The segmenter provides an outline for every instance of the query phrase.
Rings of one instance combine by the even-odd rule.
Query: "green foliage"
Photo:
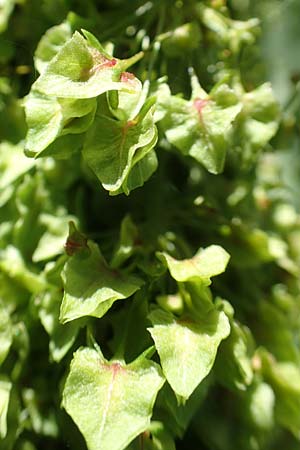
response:
[[[300,327],[299,76],[299,62],[295,56],[299,34],[294,17],[299,8],[298,0],[287,2],[268,1],[182,0],[177,1],[115,0],[77,2],[73,0],[4,0],[0,9],[0,449],[7,450],[69,449],[76,450],[181,450],[188,448],[207,450],[294,450],[300,446]]]

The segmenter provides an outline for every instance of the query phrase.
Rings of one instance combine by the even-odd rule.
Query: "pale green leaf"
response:
[[[76,320],[63,325],[59,321],[59,313],[62,295],[60,291],[53,290],[53,291],[48,290],[42,298],[39,310],[39,316],[42,323],[50,338],[49,344],[50,356],[53,361],[58,362],[62,359],[74,343],[80,329],[84,324],[84,319]]]
[[[211,386],[212,377],[208,376],[201,382],[191,395],[187,401],[179,403],[175,393],[167,383],[160,392],[157,401],[157,407],[166,410],[165,422],[169,429],[172,429],[173,435],[183,438],[184,434],[185,433],[197,411],[203,405]]]
[[[1,173],[0,182],[0,206],[4,205],[8,200],[12,194],[14,190],[14,183],[18,181],[22,176],[34,166],[34,161],[31,159],[26,157],[23,152],[23,147],[21,144],[17,145],[13,145],[8,142],[2,142],[0,145],[0,169]]]
[[[41,213],[39,217],[39,222],[46,227],[46,230],[39,241],[37,246],[32,256],[32,260],[35,262],[43,261],[54,257],[62,253],[63,253],[65,240],[68,233],[68,225],[69,221],[74,220],[74,217],[65,215],[60,216],[56,216],[46,213]]]
[[[19,251],[14,247],[10,245],[4,250],[0,250],[0,268],[4,273],[6,275],[13,280],[22,287],[32,293],[38,293],[45,289],[47,285],[42,275],[32,272],[26,265]]]
[[[229,261],[230,256],[223,248],[217,245],[212,245],[204,249],[199,249],[195,256],[189,259],[178,260],[165,253],[158,253],[158,257],[166,264],[172,277],[179,282],[191,280],[193,278],[199,278],[204,284],[209,285],[211,282],[210,278],[224,272]]]
[[[263,364],[264,376],[273,389],[276,397],[275,406],[275,415],[276,419],[281,425],[289,430],[299,439],[300,437],[300,369],[296,364],[289,362],[278,362],[266,353],[263,353]]]
[[[25,103],[24,105],[28,129],[25,146],[26,152],[31,155],[38,154],[52,142],[53,142],[60,132],[63,127],[63,116],[60,104],[56,98],[51,98],[32,91],[25,99]]]
[[[230,329],[228,318],[224,313],[216,310],[211,311],[202,321],[194,321],[188,318],[176,319],[172,314],[162,310],[157,309],[148,315],[154,327],[149,329],[159,355],[164,374],[175,393],[179,396],[186,400],[201,382],[210,372],[214,363],[218,347],[221,341],[228,336]]]
[[[132,73],[127,72],[123,72],[121,76],[121,81],[128,83],[128,86],[131,86],[131,91],[119,90],[117,94],[118,104],[116,109],[111,108],[112,114],[120,120],[130,120],[134,119],[136,115],[139,111],[137,110],[139,106],[139,101],[141,97],[142,93],[142,84],[139,79],[135,77]],[[109,98],[110,92],[108,92],[108,100]]]
[[[133,121],[117,121],[107,116],[101,115],[101,111],[96,115],[94,123],[88,130],[83,150],[83,155],[88,164],[98,177],[105,189],[109,190],[112,194],[119,190],[123,184],[122,190],[126,193],[129,193],[129,188],[139,185],[144,181],[144,176],[148,177],[156,166],[156,162],[152,159],[147,161],[147,167],[139,166],[134,174],[129,178],[131,169],[149,153],[156,143],[157,139],[157,131],[153,121],[153,116],[151,108],[144,116],[137,116]]]
[[[252,19],[242,21],[238,20],[234,20],[227,16],[212,8],[205,7],[201,4],[199,7],[203,24],[215,33],[216,39],[223,45],[227,47],[228,46],[232,52],[237,53],[240,51],[243,45],[253,45],[259,32],[259,19],[255,18],[250,18]]]
[[[60,134],[77,133],[81,133],[87,130],[93,120],[97,106],[95,99],[59,99],[41,94],[36,91],[32,90],[25,100],[24,106],[28,128],[25,144],[25,150],[28,155],[33,156],[39,156]]]
[[[0,33],[2,33],[6,30],[10,16],[11,15],[15,5],[16,1],[14,0],[1,0],[0,19]]]
[[[174,96],[167,96],[165,93],[165,114],[161,122],[162,127],[169,142],[172,144],[185,155],[190,155],[203,165],[210,172],[216,174],[223,170],[224,163],[232,132],[232,124],[241,109],[241,105],[237,102],[237,98],[232,91],[225,97],[216,95],[213,93],[204,97],[194,98],[190,101]],[[234,98],[234,102],[228,102],[228,98],[232,99],[232,94]]]
[[[249,336],[249,330],[239,324],[234,319],[231,323],[231,332],[228,338],[220,345],[220,351],[216,360],[216,372],[220,383],[225,385],[228,389],[236,389],[245,391],[253,381],[253,374],[251,358],[251,348]]]
[[[151,422],[149,430],[150,434],[151,433],[149,437],[145,436],[144,441],[144,446],[145,450],[176,450],[175,443],[174,439],[173,439],[172,435],[166,426],[162,422],[158,422],[154,421],[156,422]]]
[[[65,323],[83,316],[87,316],[102,317],[108,310],[116,300],[128,298],[140,288],[142,281],[136,277],[131,275],[127,275],[112,269],[108,266],[100,252],[98,246],[92,242],[88,243],[90,251],[89,255],[83,255],[79,252],[70,257],[66,263],[62,273],[64,288],[64,295],[60,313],[60,320]]]
[[[42,37],[39,43],[35,52],[34,60],[35,66],[39,73],[44,72],[48,64],[66,42],[72,35],[70,26],[67,22],[63,22],[63,23],[50,28],[46,32]]]
[[[12,383],[6,379],[2,377],[1,376],[0,383],[0,437],[1,439],[5,438],[5,437],[7,433],[7,418],[8,408],[10,396],[10,392],[12,387]]]
[[[275,395],[273,390],[270,385],[264,382],[260,382],[262,383],[254,384],[249,390],[247,394],[248,396],[247,400],[248,402],[249,413],[251,420],[259,429],[264,430],[270,430],[274,427],[275,421],[274,413],[275,411]]]
[[[158,162],[156,154],[154,150],[150,150],[148,153],[148,147],[144,147],[141,151],[143,154],[146,153],[144,157],[134,164],[131,170],[128,174],[119,190],[111,193],[112,195],[116,195],[123,192],[127,195],[133,190],[137,188],[142,186],[153,174],[156,170],[158,166]]]
[[[8,353],[13,340],[13,335],[12,324],[10,318],[9,311],[6,306],[4,302],[8,301],[5,297],[3,300],[0,297],[0,366],[5,359]],[[1,297],[1,290],[0,295]]]
[[[126,365],[116,361],[108,362],[94,350],[89,348],[82,348],[75,353],[63,393],[63,406],[76,423],[86,440],[89,450],[124,450],[134,438],[149,428],[152,411],[156,396],[164,381],[159,366],[153,362],[145,359]]]
[[[95,47],[91,47],[83,36],[76,31],[70,40],[68,40],[49,63],[45,70],[33,85],[33,89],[37,90],[44,94],[56,97],[67,98],[80,99],[97,97],[103,93],[112,90],[122,90],[133,91],[132,83],[127,80],[122,81],[122,73],[128,67],[135,62],[136,58],[134,57],[128,60],[118,60],[114,58],[109,59],[97,49]]]
[[[133,254],[136,242],[139,238],[139,234],[138,230],[136,226],[128,214],[122,221],[121,225],[119,242],[112,259],[110,265],[114,268],[121,266],[123,262],[124,262]]]
[[[278,130],[279,122],[279,111],[278,104],[274,96],[270,83],[264,83],[252,91],[244,93],[242,97],[242,110],[237,121],[237,128],[235,134],[235,143],[236,151],[240,152],[242,160],[246,164],[256,161],[258,152],[265,147]]]

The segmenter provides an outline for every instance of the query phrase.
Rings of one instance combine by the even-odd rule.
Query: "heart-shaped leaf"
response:
[[[132,363],[127,365],[116,361],[108,362],[95,350],[88,348],[81,348],[75,353],[63,393],[63,406],[76,423],[86,440],[89,450],[124,450],[134,438],[149,428],[152,410],[157,394],[164,382],[159,366],[155,363],[144,358],[140,358]]]
[[[144,114],[138,114],[135,119],[127,121],[118,121],[106,115],[101,115],[101,111],[96,116],[93,126],[88,130],[83,150],[83,155],[88,164],[98,177],[105,189],[109,190],[111,194],[115,194],[124,191],[127,195],[131,189],[140,185],[152,174],[156,167],[156,158],[153,153],[149,154],[156,143],[157,139],[157,131],[153,119],[152,109],[151,108]],[[135,168],[134,173],[130,172]],[[144,161],[147,154],[148,158]]]
[[[86,39],[79,33],[75,32],[72,37],[61,47],[59,51],[48,64],[45,70],[33,85],[34,89],[44,94],[55,97],[79,99],[90,98],[96,97],[107,91],[124,89],[130,91],[134,90],[131,82],[127,79],[122,81],[121,74],[138,59],[143,55],[137,55],[127,60],[119,60],[113,57],[109,57],[98,49],[90,45]]]
[[[192,393],[201,382],[208,374],[212,368],[220,342],[227,337],[230,331],[230,326],[229,321],[225,313],[216,310],[210,311],[202,321],[195,321],[189,318],[185,319],[176,319],[171,313],[158,309],[150,313],[149,317],[152,323],[153,327],[149,329],[159,355],[164,374],[175,393],[185,400],[189,398]]]
[[[82,254],[82,252],[75,252],[66,263],[62,272],[62,276],[64,287],[64,295],[61,307],[60,316],[61,323],[65,323],[83,316],[92,316],[100,318],[104,315],[116,300],[124,299],[129,297],[139,289],[142,283],[140,279],[134,276],[125,274],[116,270],[110,269],[100,252],[98,246],[92,242],[88,243],[89,254]]]

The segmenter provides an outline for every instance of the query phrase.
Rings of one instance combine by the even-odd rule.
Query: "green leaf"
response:
[[[12,387],[12,383],[6,379],[2,377],[1,376],[0,383],[0,438],[3,439],[6,437],[7,431],[7,418],[8,408],[10,396],[10,392]]]
[[[46,68],[49,63],[58,52],[65,43],[70,39],[72,34],[70,25],[66,22],[63,23],[50,28],[46,32],[42,37],[39,43],[35,52],[34,60],[35,66],[39,73],[44,72]]]
[[[290,362],[278,362],[265,352],[262,354],[263,366],[263,372],[266,379],[274,390],[276,398],[275,407],[275,415],[278,422],[283,426],[289,430],[299,439],[300,431],[300,370],[298,366]]]
[[[0,269],[3,273],[9,277],[22,287],[32,293],[38,293],[42,291],[46,288],[46,283],[42,275],[32,272],[26,265],[20,253],[16,248],[12,246],[8,246],[5,250],[0,251]]]
[[[125,361],[131,361],[147,349],[151,347],[153,343],[147,329],[149,323],[147,319],[149,295],[146,290],[142,288],[135,295],[131,302],[126,304],[126,307],[114,313],[112,317],[113,334],[113,338],[109,346],[115,358],[119,356],[124,358]]]
[[[47,291],[41,299],[41,303],[39,309],[39,316],[44,327],[50,337],[49,347],[51,359],[56,362],[60,362],[74,343],[80,329],[85,324],[83,319],[76,320],[63,325],[59,321],[59,314],[62,295],[61,291],[51,291]]]
[[[33,156],[38,156],[59,136],[63,134],[74,133],[81,133],[87,130],[93,121],[97,106],[95,99],[59,99],[41,94],[33,89],[25,99],[25,111],[28,128],[25,144],[25,150],[28,155]]]
[[[8,311],[9,315],[17,308],[15,307],[22,305],[28,301],[28,293],[25,289],[21,287],[19,283],[14,281],[8,276],[1,271],[0,274],[0,304],[5,305],[5,309]],[[6,331],[7,333],[7,329],[5,326]]]
[[[160,392],[157,399],[157,406],[166,412],[163,416],[165,424],[171,429],[176,437],[183,438],[184,435],[193,418],[202,405],[205,407],[204,401],[205,401],[211,385],[211,378],[209,375],[200,383],[185,403],[178,403],[178,399],[170,386],[166,384]]]
[[[69,216],[63,215],[60,217],[45,213],[42,213],[39,217],[39,221],[42,225],[46,227],[46,230],[39,241],[37,246],[32,256],[33,262],[38,262],[46,260],[54,257],[64,252],[65,239],[68,233],[68,224],[70,220],[74,220],[74,216]],[[66,213],[63,210],[62,213]]]
[[[164,94],[165,100],[165,116],[160,122],[168,141],[184,154],[192,157],[202,164],[208,171],[215,174],[220,173],[223,169],[227,149],[232,131],[232,124],[241,109],[241,105],[237,102],[237,98],[232,91],[228,88],[228,95],[224,96],[220,96],[215,93],[201,97],[192,98],[190,101],[174,96],[168,96]]]
[[[250,388],[247,393],[247,407],[250,421],[259,429],[262,430],[272,430],[274,426],[275,422],[275,395],[273,390],[270,385],[264,382],[254,383]]]
[[[65,43],[56,55],[49,63],[45,70],[33,85],[34,89],[44,94],[56,97],[78,99],[91,98],[96,97],[107,91],[124,89],[130,92],[134,90],[131,83],[127,80],[123,81],[121,74],[141,56],[139,55],[123,61],[115,58],[110,59],[95,47],[91,47],[81,34],[75,32],[70,40]]]
[[[11,15],[15,5],[15,0],[2,0],[1,4],[0,17],[0,33],[2,33],[6,30],[10,16]]]
[[[150,313],[149,317],[152,323],[153,327],[149,329],[160,358],[163,371],[169,383],[176,394],[185,400],[189,398],[192,393],[201,382],[209,373],[214,363],[218,347],[222,339],[226,338],[231,330],[227,316],[222,312],[216,310],[212,311],[201,321],[195,321],[189,318],[176,319],[172,314],[162,310],[157,309]]]
[[[111,193],[113,195],[117,195],[124,192],[127,196],[132,190],[142,186],[153,174],[157,170],[158,162],[156,154],[154,150],[150,150],[149,153],[147,148],[144,148],[143,151],[147,152],[133,167],[125,179],[122,185],[119,190]]]
[[[135,249],[136,243],[139,239],[139,233],[138,229],[128,214],[122,221],[121,225],[119,242],[112,259],[110,264],[112,268],[116,268],[122,265],[133,253]]]
[[[84,140],[84,134],[68,134],[60,136],[48,146],[38,154],[37,153],[36,157],[45,157],[49,156],[54,158],[57,160],[67,160],[77,153],[79,155],[80,155],[79,151],[82,149]],[[89,119],[90,113],[82,119]],[[72,174],[68,174],[71,179]],[[26,152],[30,155],[29,151]],[[68,180],[66,177],[66,183]],[[76,178],[76,171],[75,176]]]
[[[199,26],[197,22],[189,22],[191,23],[186,23],[178,27],[159,36],[158,39],[162,41],[162,48],[164,52],[167,56],[177,58],[198,48],[201,38],[201,31]]]
[[[86,440],[89,450],[124,450],[134,438],[149,428],[152,411],[156,396],[164,381],[158,365],[146,359],[141,360],[125,365],[117,361],[108,362],[95,350],[87,348],[81,348],[75,353],[63,393],[63,406],[76,423]]]
[[[244,93],[241,100],[243,105],[241,113],[238,118],[237,123],[237,128],[235,134],[235,143],[236,149],[241,155],[242,160],[245,165],[252,163],[256,160],[258,152],[265,147],[276,133],[278,129],[279,121],[279,111],[278,104],[274,96],[270,83],[264,83],[252,91]]]
[[[169,431],[162,422],[158,422],[154,421],[156,422],[151,422],[149,430],[150,434],[148,438],[146,433],[144,433],[143,438],[143,443],[145,450],[176,450],[174,439]]]
[[[153,121],[152,109],[150,108],[145,115],[138,115],[134,120],[126,121],[118,121],[107,116],[102,115],[100,110],[96,115],[93,126],[88,130],[83,150],[83,155],[88,164],[98,177],[104,188],[108,190],[113,194],[121,189],[128,195],[130,188],[134,187],[144,181],[144,176],[148,177],[156,167],[156,161],[148,160],[146,169],[142,166],[137,167],[136,172],[130,177],[132,169],[152,150],[157,140],[157,131]]]
[[[255,336],[264,347],[269,351],[280,361],[289,361],[300,365],[300,355],[299,348],[295,340],[295,332],[290,319],[286,314],[273,304],[265,301],[261,301],[257,308],[257,312],[259,316],[259,319],[253,328],[255,332]],[[281,333],[277,333],[279,329]]]
[[[60,313],[60,320],[65,323],[83,316],[92,316],[100,318],[109,310],[113,303],[117,300],[128,298],[138,290],[142,284],[141,280],[134,276],[130,275],[114,270],[109,267],[101,254],[97,245],[89,240],[88,246],[90,250],[90,254],[75,253],[66,263],[62,273],[64,288],[64,295]]]
[[[23,182],[18,187],[16,191],[16,197],[15,201],[17,209],[17,217],[13,229],[12,241],[15,247],[21,251],[23,258],[30,258],[43,231],[43,228],[38,220],[41,209],[47,209],[52,206],[49,197],[44,181],[41,175],[36,173],[33,177],[28,174],[23,178]]]
[[[126,121],[134,119],[138,112],[139,106],[139,100],[141,99],[142,91],[142,84],[139,79],[135,77],[132,73],[127,72],[123,72],[121,76],[121,81],[126,82],[131,88],[130,92],[129,90],[110,91],[108,93],[108,100],[110,100],[110,94],[117,94],[117,108],[115,109],[111,107],[110,110],[113,115],[118,119],[122,121]]]
[[[0,145],[0,169],[1,173],[0,184],[0,207],[4,205],[9,199],[14,191],[14,184],[20,180],[22,176],[34,166],[34,161],[26,157],[23,153],[23,147],[21,144],[17,145],[13,145],[8,142],[2,142]]]
[[[0,366],[5,359],[8,353],[13,340],[13,335],[12,326],[10,318],[9,311],[0,297]],[[1,297],[1,292],[0,295]]]
[[[227,45],[233,53],[237,53],[242,50],[243,45],[253,45],[259,32],[259,19],[255,18],[243,21],[233,20],[231,18],[224,15],[212,8],[206,7],[200,4],[199,9],[200,14],[203,24],[215,33],[216,40],[227,48]]]
[[[194,278],[198,278],[207,286],[211,284],[210,278],[224,272],[228,263],[230,256],[222,247],[216,245],[212,245],[203,250],[201,247],[192,259],[177,260],[171,256],[165,253],[158,253],[157,256],[165,263],[169,270],[172,277],[177,281],[182,282],[190,280]]]
[[[28,128],[28,134],[27,132],[25,147],[27,154],[31,155],[38,154],[52,142],[53,142],[60,132],[63,127],[63,116],[60,104],[56,98],[50,98],[33,91],[25,99],[25,105],[24,103],[26,117]]]
[[[215,365],[217,376],[221,384],[225,385],[227,388],[235,390],[246,390],[253,380],[253,373],[251,359],[251,342],[249,338],[249,330],[233,320],[231,323],[231,332],[227,339],[221,344],[216,361],[216,365]]]

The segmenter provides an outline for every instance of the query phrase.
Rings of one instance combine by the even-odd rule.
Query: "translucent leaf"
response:
[[[227,46],[235,53],[239,52],[244,44],[249,45],[254,44],[259,31],[259,19],[254,18],[244,21],[233,20],[230,18],[211,8],[205,7],[202,4],[198,6],[201,13],[201,18],[204,25],[214,32],[218,41],[224,45]]]
[[[266,379],[273,389],[276,397],[275,408],[275,416],[277,421],[283,426],[289,430],[299,439],[300,437],[300,369],[296,364],[289,362],[278,362],[270,355],[264,352],[262,356],[263,364],[263,371]]]
[[[149,428],[153,405],[157,394],[164,382],[159,366],[153,362],[146,359],[138,360],[130,364],[125,365],[117,361],[108,362],[95,350],[87,348],[82,348],[75,353],[63,393],[63,406],[76,423],[86,440],[89,450],[124,450],[134,438]]]
[[[34,154],[39,153],[51,143],[59,134],[63,126],[63,114],[59,103],[56,98],[51,98],[32,91],[25,99],[25,111],[28,128],[25,145],[26,151]]]
[[[37,153],[36,157],[45,157],[49,156],[56,159],[67,160],[77,153],[80,155],[79,151],[81,150],[83,145],[84,139],[84,133],[82,134],[65,134],[58,137],[47,147],[38,154]],[[82,119],[86,118],[90,119],[90,113]],[[76,171],[75,174],[67,174],[71,177],[75,175],[76,179]],[[30,154],[29,150],[28,152],[29,156]],[[66,177],[64,180],[68,180]],[[78,172],[78,166],[77,169]]]
[[[41,403],[41,394],[38,394],[37,390],[30,388],[22,388],[22,398],[26,412],[30,421],[30,425],[33,431],[37,434],[44,436],[48,436],[54,438],[58,437],[58,427],[54,411],[47,407],[41,408],[40,401]],[[47,385],[43,379],[45,384],[42,384],[43,388],[45,389]]]
[[[177,260],[171,256],[165,253],[158,253],[158,257],[166,264],[172,277],[178,281],[187,281],[193,278],[200,278],[205,285],[209,285],[211,282],[210,278],[220,274],[225,271],[227,265],[230,257],[228,253],[221,247],[216,245],[212,245],[204,249],[199,249],[192,259]]]
[[[16,309],[17,305],[22,305],[28,301],[28,293],[25,289],[21,287],[19,283],[13,281],[10,277],[6,275],[1,270],[0,275],[0,301],[5,307],[9,314],[10,314]],[[7,328],[6,331],[7,333]]]
[[[49,63],[45,70],[33,85],[33,89],[41,92],[47,95],[64,98],[82,99],[96,97],[107,91],[124,89],[130,91],[134,90],[131,83],[128,80],[122,81],[121,76],[122,72],[137,60],[140,56],[134,57],[128,60],[118,60],[114,58],[109,59],[106,54],[101,53],[97,48],[91,47],[83,36],[76,31],[71,39],[67,41],[59,51]]]
[[[0,383],[0,435],[1,439],[5,438],[5,437],[7,433],[7,418],[8,408],[10,396],[10,392],[12,387],[12,383],[4,378],[2,377],[1,376]]]
[[[8,23],[10,15],[11,15],[15,5],[15,0],[3,0],[1,1],[0,20],[0,33],[2,33],[6,30]]]
[[[232,124],[241,109],[241,105],[237,103],[237,99],[233,92],[229,88],[227,97],[211,94],[204,97],[193,98],[189,101],[175,96],[168,96],[164,92],[165,102],[165,115],[160,122],[168,140],[172,144],[185,155],[189,155],[194,158],[199,162],[210,172],[215,174],[220,173],[223,169],[227,148],[228,148],[232,130]],[[231,101],[234,96],[234,102]]]
[[[136,114],[139,113],[137,109],[139,105],[139,101],[142,93],[142,84],[138,78],[131,73],[127,72],[123,72],[121,76],[121,81],[128,83],[128,86],[131,86],[131,90],[122,90],[118,91],[117,98],[117,108],[115,109],[111,108],[112,114],[120,120],[125,120],[123,121],[134,119]],[[109,97],[109,91],[108,93],[108,99]]]
[[[36,91],[32,90],[29,95],[25,98],[25,111],[28,128],[25,144],[25,150],[28,155],[33,156],[38,156],[44,150],[61,134],[76,133],[81,133],[87,130],[93,120],[96,109],[96,101],[93,99],[59,99],[41,94]]]
[[[170,313],[158,309],[150,313],[149,317],[153,325],[149,330],[153,339],[160,358],[163,371],[169,383],[176,394],[186,400],[211,370],[215,359],[218,347],[222,339],[226,338],[231,330],[227,316],[222,312],[215,310],[211,312],[201,321],[194,321],[189,318],[177,319]]]
[[[140,288],[142,281],[138,278],[109,268],[95,243],[89,242],[90,255],[75,253],[66,263],[62,273],[64,288],[64,295],[60,313],[60,320],[65,323],[83,316],[92,316],[100,318],[104,315],[116,300],[128,298]]]
[[[300,364],[300,355],[299,348],[295,339],[295,331],[291,322],[291,318],[288,316],[276,306],[266,301],[261,301],[257,308],[257,314],[259,315],[259,319],[253,328],[255,332],[255,336],[264,347],[268,349],[279,361],[286,361],[295,362],[296,364]],[[277,333],[279,329],[281,333]]]
[[[98,177],[104,188],[113,193],[120,190],[121,186],[123,191],[128,194],[131,187],[135,186],[140,184],[140,180],[144,181],[144,176],[149,177],[149,165],[150,167],[150,175],[156,166],[156,162],[147,161],[147,167],[139,166],[134,174],[130,175],[131,169],[149,153],[156,143],[157,139],[157,131],[153,121],[152,111],[150,108],[145,115],[138,115],[133,121],[118,121],[106,116],[97,113],[93,126],[88,130],[83,150],[83,155],[88,164]],[[142,172],[145,171],[146,175]]]
[[[44,72],[48,64],[66,42],[69,38],[70,39],[72,34],[70,25],[64,21],[63,23],[50,28],[46,32],[42,37],[39,43],[35,52],[34,61],[36,69],[41,73]]]
[[[253,163],[257,158],[258,152],[265,147],[278,130],[279,122],[279,112],[278,105],[273,93],[270,83],[265,83],[252,91],[244,93],[242,97],[242,111],[237,121],[237,128],[235,134],[235,141],[236,151],[240,152],[243,163],[246,164]]]
[[[17,209],[17,217],[13,229],[12,243],[22,253],[22,257],[26,260],[28,258],[29,260],[43,231],[43,228],[38,220],[41,210],[53,207],[50,200],[44,181],[44,179],[41,174],[35,173],[33,177],[28,174],[24,177],[23,181],[17,189],[16,194],[15,201]]]
[[[158,162],[156,154],[154,150],[151,150],[145,154],[145,156],[134,165],[118,191],[114,191],[111,195],[116,195],[123,192],[127,195],[133,190],[137,188],[142,186],[153,174],[156,170],[158,166]],[[144,147],[143,152],[149,150]]]
[[[0,366],[5,359],[9,351],[10,347],[12,343],[13,337],[12,325],[10,319],[9,311],[5,305],[5,303],[0,299]],[[8,301],[5,297],[4,301]],[[0,294],[1,297],[1,291]]]
[[[231,321],[231,332],[229,336],[221,345],[216,361],[216,371],[220,382],[230,389],[246,390],[253,380],[253,374],[251,358],[251,347],[249,337],[249,330],[248,330],[240,325],[235,321]]]
[[[30,271],[26,265],[20,253],[16,248],[12,246],[8,246],[4,251],[0,251],[0,268],[7,276],[16,281],[18,284],[32,293],[38,293],[45,289],[46,285],[45,281],[41,275],[35,273]]]
[[[1,173],[0,184],[0,206],[6,203],[13,191],[13,184],[18,180],[28,171],[34,166],[34,161],[24,155],[22,145],[17,145],[15,146],[7,142],[2,142],[0,145],[0,169]]]

